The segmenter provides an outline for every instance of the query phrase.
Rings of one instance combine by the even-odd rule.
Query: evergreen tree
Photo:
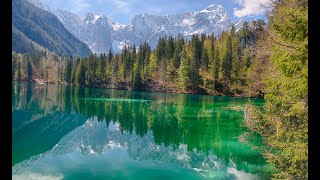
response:
[[[173,57],[175,49],[174,48],[174,41],[172,36],[169,36],[169,37],[166,43],[165,51],[166,55],[166,59],[169,60]]]
[[[132,50],[132,58],[135,59],[136,57],[136,47],[134,43]]]
[[[210,36],[210,48],[207,49],[210,50],[209,57],[209,62],[208,66],[210,67],[214,67],[215,55],[215,38],[213,34]]]
[[[98,65],[96,73],[96,81],[98,84],[96,85],[100,86],[104,80],[105,78],[106,61],[106,57],[105,54],[103,54],[101,53],[99,57],[99,59],[97,59],[98,63]]]
[[[114,56],[111,50],[111,49],[110,47],[107,59],[106,72],[105,72],[107,80],[109,81],[112,77],[113,75],[112,76],[113,63],[112,61]]]
[[[76,80],[76,84],[80,86],[84,86],[86,85],[85,81],[86,83],[86,68],[84,62],[84,60],[80,60],[76,73],[75,80]]]
[[[148,79],[150,71],[149,69],[150,61],[151,48],[145,41],[144,46],[144,53],[143,68],[143,80],[146,81]]]
[[[156,53],[151,53],[150,58],[150,64],[149,69],[150,67],[150,74],[151,78],[156,79],[158,74],[157,71],[157,64],[155,55],[154,54]]]
[[[21,80],[21,64],[19,60],[18,59],[17,68],[17,81],[20,82]]]
[[[220,64],[220,58],[218,45],[215,50],[215,55],[213,70],[213,77],[214,83],[213,81],[214,86],[213,89],[215,89],[215,84],[217,84],[219,78]]]
[[[226,52],[222,66],[222,68],[223,78],[225,82],[229,81],[231,78],[232,62],[232,40],[231,36],[228,36],[228,37],[226,45]]]
[[[180,66],[181,57],[183,49],[184,43],[184,38],[182,36],[178,36],[174,43],[174,53],[170,63],[171,75],[172,79],[173,77],[172,81],[175,81],[178,74],[178,70]]]
[[[111,48],[109,49],[108,58],[108,62],[112,62],[111,61],[113,57],[113,54]]]
[[[112,75],[112,85],[115,86],[118,84],[120,78],[119,71],[120,63],[119,65],[120,61],[120,55],[118,54],[116,54],[113,59],[113,63],[112,68],[113,66]]]
[[[15,78],[16,66],[16,64],[17,64],[15,56],[13,56],[12,59],[12,80],[16,79]]]
[[[160,63],[164,58],[165,60],[166,52],[166,43],[165,38],[159,38],[159,40],[155,50],[157,62],[157,64],[161,64]]]
[[[263,138],[265,145],[260,148],[266,158],[276,167],[277,171],[274,175],[274,179],[308,179],[308,1],[294,0],[284,0],[282,1],[273,1],[273,10],[269,19],[270,24],[269,39],[264,42],[266,45],[271,44],[270,52],[270,66],[264,77],[265,89],[265,99],[266,103],[263,109],[257,108],[253,110],[248,106],[246,114],[246,121],[249,128],[255,132],[259,133]]]
[[[62,72],[61,74],[62,70],[60,65],[58,65],[57,70],[57,74],[56,72],[57,78],[57,83],[60,84],[61,82],[61,78]]]
[[[45,69],[45,78],[47,85],[48,83],[49,77],[48,68],[47,66]]]
[[[71,59],[66,61],[65,75],[65,79],[66,83],[70,84],[71,83],[71,79],[72,67],[72,60]]]
[[[203,48],[201,58],[202,56],[201,64],[201,68],[205,71],[207,71],[208,70],[209,60],[208,52],[206,48]]]
[[[29,83],[32,79],[32,66],[29,60],[27,63],[27,80]]]
[[[135,70],[134,69],[136,58],[136,48],[134,43],[131,54],[130,53],[130,58],[131,74],[131,88],[134,89],[134,77],[135,73],[134,75]]]
[[[159,40],[155,50],[155,56],[157,61],[157,65],[159,72],[159,76],[161,80],[165,87],[166,87],[167,72],[167,68],[166,51],[166,38],[159,38]]]
[[[72,66],[71,77],[71,82],[72,84],[76,84],[76,74],[78,67],[78,66],[80,62],[80,58],[77,58],[75,62],[74,62]]]
[[[191,67],[192,67],[190,71],[190,75],[192,79],[192,90],[194,90],[198,91],[198,87],[200,79],[199,72],[201,60],[202,44],[200,40],[199,39],[198,35],[193,35],[191,41],[191,52],[192,56]]]
[[[178,80],[179,88],[180,86],[183,90],[187,90],[191,85],[191,81],[190,76],[191,66],[190,68],[191,61],[190,56],[189,58],[185,49],[182,54],[181,62],[180,65],[178,73]]]
[[[137,59],[135,65],[134,70],[135,74],[134,75],[134,79],[133,88],[135,89],[139,89],[141,87],[142,83],[142,73],[141,71],[143,70],[142,67],[144,59],[143,45],[141,44],[140,44],[136,59]]]
[[[243,66],[241,62],[241,49],[239,39],[235,32],[235,29],[232,29],[233,33],[231,33],[232,37],[232,72],[231,70],[232,77],[235,83],[238,83],[240,71],[241,67]]]
[[[249,28],[249,23],[246,21],[244,21],[242,28],[239,30],[240,38],[243,45],[243,48],[250,45],[252,34],[250,26]]]

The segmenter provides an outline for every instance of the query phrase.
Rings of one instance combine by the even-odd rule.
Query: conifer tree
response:
[[[139,89],[140,88],[142,83],[141,72],[142,68],[141,68],[142,66],[144,57],[143,56],[143,46],[144,45],[140,44],[139,48],[136,59],[137,58],[134,69],[135,72],[134,77],[134,81],[133,86],[134,84],[133,88],[135,89]]]
[[[175,50],[174,47],[174,41],[172,36],[169,36],[167,41],[166,44],[165,51],[166,55],[166,59],[169,60],[173,57],[174,51]]]
[[[16,58],[12,57],[12,80],[16,79],[15,78],[16,67],[17,65],[16,66],[17,62]]]
[[[226,52],[222,66],[222,68],[223,78],[225,82],[229,81],[231,78],[232,61],[232,41],[231,36],[228,36],[228,37],[226,45]]]
[[[72,67],[72,60],[67,60],[66,62],[65,75],[65,79],[66,83],[69,83],[67,84],[71,83],[71,79]]]
[[[210,50],[209,57],[209,62],[208,66],[210,67],[214,67],[215,55],[215,38],[213,34],[210,36],[210,48],[207,49]]]
[[[274,179],[308,179],[308,1],[294,0],[284,0],[282,1],[273,1],[273,10],[269,18],[270,26],[269,37],[268,41],[263,41],[266,45],[271,44],[268,50],[272,52],[269,54],[270,66],[264,77],[265,89],[265,99],[266,103],[263,109],[258,109],[252,110],[250,105],[246,112],[246,121],[249,128],[262,136],[265,144],[260,149],[264,156],[278,169],[274,175]]]
[[[175,42],[174,48],[175,46],[175,48],[172,60],[173,61],[172,63],[174,67],[175,70],[178,70],[180,65],[180,60],[183,49],[184,43],[184,38],[182,36],[178,36]],[[174,75],[176,75],[175,73]]]
[[[159,40],[155,50],[157,62],[158,66],[162,60],[165,59],[166,53],[166,43],[165,38],[159,38]]]
[[[215,56],[213,68],[213,77],[214,83],[213,81],[214,86],[213,84],[213,88],[215,91],[215,84],[217,84],[219,78],[220,64],[220,59],[219,50],[218,46],[216,46],[215,51]]]
[[[99,85],[103,83],[105,78],[106,61],[107,59],[105,55],[106,54],[100,54],[100,56],[98,60],[97,76],[97,80],[99,84]]]
[[[231,75],[232,73],[232,78],[236,84],[237,83],[238,83],[240,71],[241,67],[243,66],[241,62],[241,49],[239,40],[238,36],[234,33],[232,37],[232,68]]]
[[[86,68],[84,62],[84,60],[80,60],[76,73],[75,80],[76,80],[76,84],[80,86],[85,86],[86,84]]]
[[[198,35],[193,35],[191,41],[191,49],[192,57],[191,64],[190,75],[192,79],[192,90],[198,91],[198,86],[200,82],[199,72],[201,60],[202,44],[200,40],[199,39]]]
[[[21,64],[19,60],[18,59],[17,68],[17,81],[20,82],[21,80]]]
[[[29,60],[27,63],[27,80],[29,83],[32,79],[32,66]]]
[[[71,80],[71,84],[76,84],[76,74],[78,66],[80,62],[80,58],[77,58],[75,62],[72,64],[71,78],[70,82]]]
[[[190,56],[189,58],[185,49],[182,54],[180,65],[178,73],[178,79],[179,85],[183,90],[187,90],[191,85],[190,72],[190,67],[191,61]]]
[[[201,58],[202,56],[201,63],[201,68],[205,71],[209,70],[208,69],[209,61],[208,50],[205,48],[202,49],[202,53]]]
[[[148,78],[150,73],[149,64],[150,66],[150,60],[151,48],[148,44],[148,43],[145,42],[144,45],[144,53],[143,68],[143,79],[145,82]]]

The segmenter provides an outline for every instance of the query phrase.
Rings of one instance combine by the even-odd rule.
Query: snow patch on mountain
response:
[[[82,17],[70,12],[63,10],[54,8],[50,8],[42,3],[38,0],[28,0],[40,8],[44,8],[56,15],[66,28],[78,38],[83,41],[86,42],[93,52],[100,53],[107,53],[110,48],[115,52],[119,52],[127,45],[131,46],[135,44],[138,46],[145,41],[154,49],[160,37],[169,36],[177,37],[179,33],[186,38],[190,38],[194,34],[206,33],[209,34],[213,33],[217,35],[226,30],[230,29],[233,23],[229,18],[223,6],[213,4],[198,12],[189,12],[171,15],[154,15],[145,13],[134,16],[130,24],[125,25],[114,22],[109,18],[100,13],[88,13]],[[237,29],[242,26],[243,22],[241,20],[235,24]]]
[[[112,44],[112,49],[117,52],[122,51],[120,50],[124,49],[125,46],[130,46],[124,42],[121,42],[117,40],[114,40]]]
[[[117,23],[111,22],[112,26],[115,32],[116,31],[120,31],[124,29],[125,27],[125,25]]]

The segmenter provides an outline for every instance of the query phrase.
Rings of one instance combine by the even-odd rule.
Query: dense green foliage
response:
[[[247,27],[246,31],[250,32],[251,36],[242,35],[244,30],[240,30],[236,33],[234,27],[229,31],[223,32],[218,38],[213,35],[193,35],[190,40],[186,40],[181,36],[160,38],[156,47],[153,51],[147,43],[140,44],[136,50],[136,46],[130,47],[125,47],[120,54],[113,54],[110,49],[108,54],[102,54],[98,55],[94,54],[84,58],[60,57],[48,52],[44,52],[21,54],[13,53],[13,65],[17,61],[23,64],[29,59],[34,71],[33,78],[45,82],[69,84],[91,87],[101,87],[125,89],[133,89],[148,90],[166,92],[177,92],[190,93],[235,95],[252,96],[258,96],[257,91],[248,92],[246,77],[248,68],[246,68],[247,64],[243,63],[243,58],[252,56],[247,54],[245,49],[255,45],[248,40],[245,45],[242,39],[256,39],[256,28],[252,27]],[[17,65],[13,70],[14,80],[17,80]],[[264,25],[263,21],[257,21],[256,24]],[[24,65],[20,70],[25,72]]]
[[[273,2],[272,16],[270,16],[270,28],[264,41],[262,46],[255,51],[260,52],[259,58],[256,62],[256,70],[259,70],[259,65],[264,65],[268,64],[267,69],[263,71],[262,79],[264,83],[264,88],[266,104],[263,109],[258,109],[252,106],[248,106],[246,119],[248,127],[255,132],[259,133],[264,138],[265,146],[260,149],[268,160],[275,165],[277,172],[274,176],[275,179],[308,179],[308,79],[308,1],[304,0],[284,0]]]
[[[259,147],[261,152],[276,169],[275,179],[308,179],[308,129],[308,75],[308,0],[283,0],[274,2],[269,18],[269,25],[265,28],[265,23],[259,20],[244,24],[243,28],[236,32],[233,26],[230,31],[225,31],[218,37],[211,35],[193,35],[188,41],[181,36],[160,38],[154,50],[146,43],[131,47],[127,47],[119,54],[113,54],[110,49],[109,54],[93,55],[84,58],[62,57],[46,51],[21,54],[13,53],[12,62],[12,70],[13,80],[20,81],[34,80],[44,82],[70,84],[80,86],[146,90],[166,92],[198,93],[205,94],[243,96],[264,96],[266,103],[264,107],[255,107],[249,104],[245,112],[246,118],[246,124],[252,132],[260,134],[264,142],[264,146]],[[21,33],[15,30],[17,34]]]
[[[12,0],[12,47],[13,51],[21,53],[37,51],[43,51],[45,48],[52,52],[54,52],[59,55],[71,55],[88,56],[91,52],[88,46],[83,42],[82,42],[69,32],[57,18],[57,17],[47,11],[41,9],[37,7],[25,0]]]

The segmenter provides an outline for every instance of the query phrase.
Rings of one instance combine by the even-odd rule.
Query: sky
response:
[[[173,14],[202,10],[212,4],[220,4],[225,8],[230,19],[235,22],[241,18],[249,21],[260,18],[262,19],[266,19],[263,7],[273,0],[40,0],[53,8],[55,7],[69,11],[81,16],[85,16],[87,12],[100,13],[110,18],[114,21],[123,24],[129,24],[134,15],[145,13],[158,15]]]

